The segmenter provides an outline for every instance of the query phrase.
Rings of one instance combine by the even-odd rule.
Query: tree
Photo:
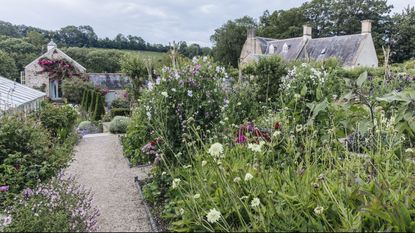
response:
[[[15,80],[14,79],[18,76],[18,71],[16,67],[15,62],[13,58],[11,58],[9,54],[5,52],[0,50],[0,76]]]
[[[46,44],[47,43],[45,37],[40,33],[36,31],[31,31],[29,32],[28,32],[25,38],[25,41],[33,45],[40,51],[42,50],[42,49]]]
[[[95,72],[100,73],[104,72],[113,73],[118,72],[121,70],[120,65],[120,60],[122,56],[122,52],[114,50],[113,51],[109,50],[93,50],[87,54],[85,64],[91,72]]]
[[[393,34],[392,47],[392,60],[395,62],[402,62],[409,59],[415,58],[415,7],[408,7],[400,14],[396,14],[393,18],[394,23],[395,27],[395,30]]]
[[[255,28],[257,27],[256,23],[253,18],[246,16],[245,17],[231,21],[231,20],[226,23],[219,28],[215,30],[215,32],[210,38],[214,45],[212,50],[212,54],[215,59],[216,60],[225,65],[230,65],[234,67],[238,67],[239,58],[243,45],[246,40],[246,36],[248,28]]]
[[[135,99],[138,99],[140,92],[141,89],[145,83],[146,80],[149,74],[149,70],[145,62],[139,55],[133,54],[127,54],[122,57],[121,62],[121,71],[128,76],[132,82],[132,91]]]
[[[304,11],[302,7],[298,8],[292,8],[288,10],[284,10],[274,11],[270,16],[268,11],[263,12],[265,13],[260,18],[260,24],[258,32],[258,35],[265,37],[280,39],[288,38],[297,37],[302,35],[303,26],[307,20],[304,15]]]

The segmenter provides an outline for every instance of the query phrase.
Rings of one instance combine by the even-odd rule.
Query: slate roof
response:
[[[107,88],[110,90],[121,90],[125,89],[130,85],[130,81],[129,77],[121,73],[88,73],[87,75],[90,81],[96,86],[103,88]]]
[[[4,77],[0,76],[0,111],[6,111],[12,108],[16,108],[23,105],[28,104],[39,99],[43,99],[46,95],[45,93],[39,91],[26,86],[8,79]]]
[[[366,39],[367,35],[361,34],[357,34],[353,35],[337,36],[332,37],[320,38],[312,39],[308,41],[301,54],[298,59],[307,59],[307,54],[310,59],[319,61],[324,60],[331,57],[336,57],[342,64],[346,66],[350,66],[354,65],[354,61],[359,50],[360,46],[364,39]]]
[[[356,34],[354,35],[336,36],[332,37],[304,39],[303,37],[284,39],[279,40],[270,38],[256,37],[256,38],[260,45],[263,55],[257,54],[252,54],[248,57],[257,61],[261,56],[275,55],[279,55],[287,60],[307,59],[316,60],[324,60],[331,57],[335,57],[345,66],[352,66],[358,54],[360,46],[367,37],[367,34]]]

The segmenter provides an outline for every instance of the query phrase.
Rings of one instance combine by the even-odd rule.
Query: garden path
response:
[[[145,207],[142,199],[134,183],[134,177],[138,176],[139,179],[147,178],[148,168],[129,168],[127,160],[123,157],[121,145],[117,135],[103,133],[99,134],[86,135],[75,148],[75,153],[74,160],[65,173],[76,177],[77,182],[82,185],[87,189],[91,189],[94,194],[93,205],[99,209],[101,215],[98,219],[97,224],[98,231],[103,232],[151,231],[150,223],[147,217]]]

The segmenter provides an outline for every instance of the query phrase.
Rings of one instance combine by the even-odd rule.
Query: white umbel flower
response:
[[[251,207],[256,208],[254,207],[258,207],[261,203],[259,198],[253,198],[253,200],[251,202]]]
[[[415,151],[411,148],[408,148],[404,151],[407,153],[412,153]]]
[[[240,177],[236,177],[232,180],[236,183],[238,183],[242,180],[241,179]]]
[[[168,93],[166,92],[161,92],[161,96],[162,95],[167,98],[168,97]]]
[[[221,213],[217,210],[214,208],[212,209],[210,209],[210,210],[206,217],[207,217],[207,221],[211,223],[216,223],[221,217]]]
[[[215,143],[213,144],[212,144],[208,151],[209,154],[214,157],[221,157],[222,154],[224,150],[223,147],[223,145],[219,143]]]
[[[179,184],[181,181],[179,178],[175,178],[172,183],[172,187],[173,189],[177,188]]]
[[[249,173],[246,173],[244,180],[247,181],[251,181],[249,180],[253,179],[253,175]]]
[[[314,209],[314,213],[317,215],[319,215],[323,213],[324,212],[324,208],[322,206],[318,206]]]

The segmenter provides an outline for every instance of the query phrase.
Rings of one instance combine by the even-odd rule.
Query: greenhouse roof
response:
[[[12,108],[15,108],[25,104],[27,104],[40,98],[45,98],[46,94],[37,90],[28,87],[1,76],[0,77],[0,111],[6,111]]]

